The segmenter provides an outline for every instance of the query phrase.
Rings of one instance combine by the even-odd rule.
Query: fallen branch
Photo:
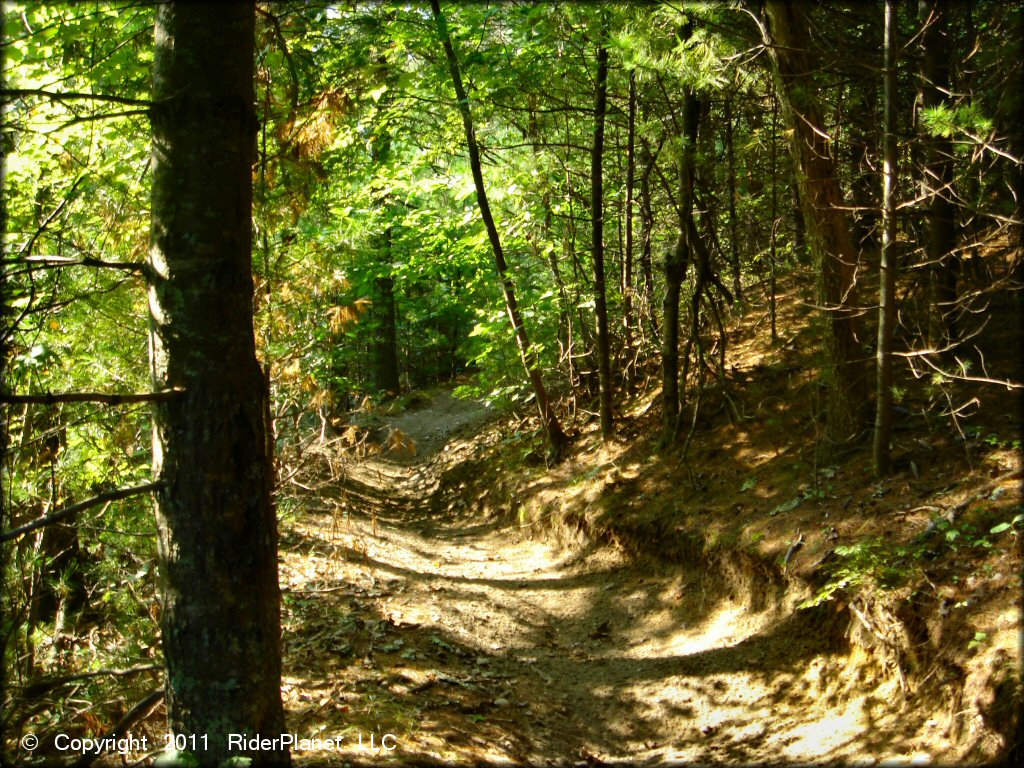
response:
[[[0,543],[15,539],[37,529],[53,524],[87,509],[106,503],[153,491],[162,487],[162,482],[154,482],[146,484],[107,492],[49,514],[44,515],[31,522],[6,532],[0,533]]]
[[[157,664],[146,664],[124,669],[103,669],[43,679],[23,686],[24,696],[35,698],[53,689],[70,683],[104,676],[121,677],[152,671],[157,671],[163,669],[163,665]]]

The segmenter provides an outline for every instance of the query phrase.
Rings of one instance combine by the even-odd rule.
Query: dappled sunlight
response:
[[[381,453],[327,462],[345,468],[283,533],[288,710],[296,722],[398,734],[405,757],[453,762],[537,763],[559,754],[604,761],[697,762],[934,761],[956,753],[956,729],[977,728],[977,720],[958,720],[906,685],[908,661],[885,656],[886,619],[836,599],[806,612],[795,607],[814,596],[816,569],[837,543],[869,535],[907,538],[928,525],[938,467],[867,484],[858,458],[826,464],[815,446],[792,439],[815,425],[815,376],[796,358],[801,329],[787,343],[740,340],[731,374],[745,385],[732,395],[739,419],[713,408],[694,439],[685,465],[677,456],[660,454],[651,438],[657,418],[657,392],[649,393],[630,406],[637,423],[622,429],[633,437],[601,442],[595,422],[583,423],[572,454],[553,466],[522,461],[533,438],[482,421],[463,433],[445,433],[446,400],[435,395],[440,408],[417,406],[402,435],[430,448],[412,458]],[[1000,501],[978,523],[986,530],[1006,517],[1020,460],[1006,450],[993,450],[987,485],[949,488],[942,503],[967,507],[982,498]],[[1003,600],[979,610],[993,665],[1002,664],[1019,609]],[[969,573],[944,600],[953,603],[1010,578],[1002,568]],[[368,761],[353,749],[345,759]]]
[[[730,586],[694,567],[646,569],[614,549],[558,549],[520,528],[434,513],[382,525],[366,515],[353,515],[332,529],[329,514],[308,513],[291,526],[281,572],[286,596],[286,698],[293,721],[349,733],[394,733],[400,747],[395,756],[507,764],[572,753],[666,761],[728,758],[747,762],[783,755],[795,761],[825,756],[852,758],[877,752],[877,744],[860,738],[866,723],[854,697],[823,694],[842,667],[832,642],[769,604],[755,611],[746,596],[730,596]],[[622,452],[608,451],[603,466],[613,473]],[[356,761],[369,759],[356,743],[342,756]],[[893,736],[893,754],[905,752],[905,741]],[[619,471],[638,475],[620,460]]]

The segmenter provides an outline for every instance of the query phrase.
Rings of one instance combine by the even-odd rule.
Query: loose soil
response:
[[[342,739],[342,747],[295,752],[298,764],[514,764],[547,765],[840,762],[918,764],[963,758],[962,733],[973,726],[942,698],[914,697],[901,666],[893,675],[843,633],[850,615],[843,603],[828,602],[816,610],[797,611],[794,604],[810,594],[806,582],[782,578],[769,559],[733,548],[709,553],[651,546],[652,558],[590,513],[587,499],[607,498],[640,474],[629,470],[628,441],[608,448],[592,442],[578,463],[502,474],[493,468],[497,455],[523,455],[517,432],[478,404],[456,400],[445,390],[420,397],[409,412],[374,414],[367,423],[384,443],[397,427],[403,438],[392,450],[342,451],[340,441],[323,446],[317,499],[303,498],[302,512],[285,527],[282,541],[285,643],[284,695],[291,729],[301,738]],[[572,525],[544,524],[544,509],[574,506],[581,514]],[[1002,631],[1014,633],[1019,613],[1011,599],[995,619]]]

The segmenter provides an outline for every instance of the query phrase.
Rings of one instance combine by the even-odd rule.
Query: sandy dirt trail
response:
[[[373,515],[347,509],[345,501],[322,498],[321,511],[307,510],[283,535],[282,584],[285,592],[286,694],[290,727],[300,735],[344,735],[343,748],[295,755],[319,763],[437,762],[547,765],[795,762],[928,763],[948,747],[940,720],[902,711],[899,682],[865,679],[834,637],[816,627],[806,613],[791,613],[730,591],[720,580],[682,563],[630,562],[609,547],[559,552],[508,521],[474,519],[470,504],[455,516],[432,502],[440,456],[451,466],[474,448],[469,438],[453,436],[443,424],[476,425],[479,417],[453,419],[452,402],[442,401],[438,423],[421,413],[422,437],[434,439],[435,447],[398,461],[381,455],[348,467],[346,478],[360,487],[361,499],[375,486],[380,503]]]

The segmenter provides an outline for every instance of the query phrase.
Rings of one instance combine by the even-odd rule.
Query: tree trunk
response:
[[[444,49],[465,132],[478,207],[491,244],[497,270],[502,287],[507,313],[513,328],[521,359],[533,389],[542,421],[550,446],[552,457],[558,459],[567,441],[544,385],[536,352],[530,342],[518,307],[513,284],[504,255],[499,234],[490,210],[483,179],[481,162],[473,124],[470,103],[461,78],[458,62],[438,0],[431,0],[431,6],[440,39]]]
[[[776,277],[777,261],[777,232],[779,223],[778,212],[778,154],[777,147],[778,125],[778,98],[772,98],[771,127],[771,193],[770,197],[771,215],[771,227],[770,231],[768,264],[769,276],[769,297],[770,337],[773,344],[778,341],[777,320],[777,281]]]
[[[728,183],[730,243],[731,264],[733,279],[733,291],[737,298],[742,299],[742,288],[738,239],[738,226],[736,204],[737,196],[733,134],[732,97],[725,99],[724,105],[726,126],[725,130],[728,176]]]
[[[182,397],[154,404],[154,473],[162,486],[157,495],[158,548],[162,597],[162,636],[166,668],[166,697],[169,731],[185,736],[200,765],[213,767],[231,758],[250,757],[253,765],[288,764],[289,749],[250,751],[227,748],[229,733],[276,734],[286,732],[281,697],[280,596],[277,574],[277,527],[272,501],[272,465],[265,434],[267,385],[255,355],[251,245],[252,170],[256,125],[254,109],[254,4],[166,3],[157,9],[154,79],[152,217],[149,290],[151,367],[155,390],[182,388]]]
[[[635,377],[635,357],[633,331],[633,225],[635,170],[636,163],[635,150],[636,89],[635,71],[630,71],[628,99],[626,162],[625,236],[622,279],[624,350],[626,365],[626,381],[632,384]]]
[[[657,344],[659,337],[659,330],[655,305],[655,287],[653,270],[652,235],[654,220],[650,188],[650,178],[655,166],[661,145],[659,144],[658,151],[651,153],[645,142],[641,141],[643,168],[641,175],[640,192],[641,243],[640,264],[644,279],[644,305],[652,340]]]
[[[374,253],[379,275],[374,280],[375,293],[373,311],[378,330],[372,341],[372,349],[374,384],[377,392],[398,395],[401,389],[397,331],[397,316],[394,279],[390,273],[392,269],[393,232],[391,226],[392,196],[387,188],[374,197],[375,206],[388,214],[388,224],[381,233],[373,238]],[[390,107],[398,77],[394,69],[388,65],[386,56],[382,54],[376,57],[375,62],[380,81],[388,87],[378,108],[383,112]],[[390,131],[385,127],[378,131],[377,136],[370,149],[371,161],[379,169],[391,163],[392,153]]]
[[[400,391],[400,383],[397,338],[397,315],[393,276],[385,275],[374,279],[376,296],[375,311],[378,330],[373,340],[375,387],[377,392],[397,395]],[[385,250],[381,255],[382,260],[389,260],[391,243],[391,231],[389,227],[382,240]]]
[[[607,92],[608,52],[603,44],[598,46],[594,123],[594,138],[591,155],[591,194],[592,250],[594,281],[595,309],[597,329],[597,351],[599,371],[601,439],[608,441],[613,437],[612,392],[612,379],[610,359],[610,346],[605,279],[603,227],[604,223],[603,198],[603,175],[602,166],[604,147],[604,130]]]
[[[553,213],[550,200],[551,196],[547,174],[541,173],[538,180],[541,188],[541,202],[544,213],[542,224],[540,242],[532,234],[528,236],[528,243],[535,258],[542,259],[542,251],[546,251],[548,261],[559,297],[558,341],[560,346],[560,361],[566,361],[571,383],[573,376],[573,364],[571,350],[573,322],[571,304],[559,264],[557,251],[551,243]],[[539,169],[543,167],[542,138],[536,111],[536,97],[532,94],[529,98],[530,109],[527,126],[527,133],[530,141],[534,159]]]
[[[956,340],[957,281],[960,260],[956,252],[956,212],[953,200],[954,152],[951,138],[928,135],[925,140],[926,150],[922,195],[928,203],[926,246],[930,288],[929,345],[934,350],[947,350]],[[951,47],[949,41],[948,19],[950,8],[946,0],[920,0],[920,16],[925,28],[922,38],[922,107],[926,109],[945,104],[951,106],[949,96]]]
[[[665,291],[663,303],[662,356],[663,378],[662,417],[662,444],[667,445],[675,439],[680,408],[679,377],[679,306],[681,286],[685,278],[691,254],[690,245],[690,232],[693,200],[695,152],[699,123],[700,103],[692,87],[686,87],[683,102],[683,147],[677,165],[680,190],[678,214],[679,218],[679,231],[674,248],[665,255]]]
[[[803,211],[802,197],[799,185],[794,177],[790,187],[793,203],[793,241],[794,251],[797,262],[807,264],[807,247],[806,226]]]
[[[892,385],[893,367],[892,352],[893,332],[896,314],[895,297],[897,261],[895,252],[896,234],[896,188],[898,177],[897,161],[898,157],[896,127],[897,67],[896,13],[893,0],[885,0],[885,42],[884,121],[885,125],[883,160],[884,165],[883,184],[882,234],[879,299],[879,319],[876,357],[877,363],[876,410],[873,444],[873,462],[875,474],[881,477],[890,471],[890,439],[892,423]]]
[[[828,431],[832,444],[842,444],[860,436],[864,432],[866,409],[866,373],[859,333],[856,284],[857,256],[851,239],[848,221],[841,208],[843,202],[831,140],[826,133],[813,81],[805,9],[803,3],[768,0],[766,6],[765,43],[769,46],[779,98],[788,130],[809,242],[819,276],[818,297],[824,309],[824,343],[828,359],[826,377],[828,392]]]

